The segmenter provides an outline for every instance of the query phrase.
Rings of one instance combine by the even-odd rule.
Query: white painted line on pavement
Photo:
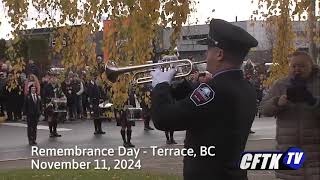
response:
[[[27,126],[27,124],[21,123],[2,123],[2,125],[4,125],[16,127],[22,127],[26,128]],[[49,127],[47,126],[42,125],[38,125],[37,128],[39,130],[48,130],[49,132]],[[57,131],[70,131],[73,129],[63,128],[57,128]]]
[[[261,127],[254,127],[253,125],[252,130],[265,130],[270,129],[274,130],[275,133],[276,129],[276,126],[274,125],[275,126]]]
[[[33,157],[25,157],[27,158],[22,158],[10,159],[6,159],[0,160],[0,163],[4,162],[13,161],[26,160],[33,159]]]
[[[265,140],[275,140],[275,138],[250,138],[249,136],[248,141],[252,141]]]

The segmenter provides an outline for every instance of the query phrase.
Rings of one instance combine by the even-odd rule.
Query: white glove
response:
[[[152,80],[152,87],[154,87],[158,84],[165,82],[169,82],[167,83],[171,84],[171,82],[176,72],[176,69],[173,68],[167,71],[163,72],[158,68],[159,69],[155,69],[157,70],[151,72]]]

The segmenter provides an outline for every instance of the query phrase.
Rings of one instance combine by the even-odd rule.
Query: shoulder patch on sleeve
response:
[[[201,83],[193,92],[190,97],[190,98],[195,105],[198,106],[204,105],[208,103],[214,99],[215,93],[209,85],[204,83]]]

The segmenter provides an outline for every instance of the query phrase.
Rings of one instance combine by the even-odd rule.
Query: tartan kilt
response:
[[[120,113],[120,117],[116,118],[117,126],[125,127],[128,126],[135,126],[135,122],[133,121],[128,121],[126,115],[125,111],[121,111]]]

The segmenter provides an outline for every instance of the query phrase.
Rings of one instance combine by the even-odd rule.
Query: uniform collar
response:
[[[242,70],[240,69],[226,69],[219,71],[213,75],[213,78],[215,78],[220,75],[231,72],[231,73],[235,72],[233,73],[241,73],[242,75]]]

